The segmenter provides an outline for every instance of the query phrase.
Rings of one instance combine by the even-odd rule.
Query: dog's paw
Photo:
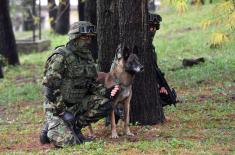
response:
[[[111,137],[112,139],[116,139],[119,138],[118,134],[116,133],[112,133]]]
[[[134,136],[134,134],[129,131],[130,132],[126,132],[126,135],[129,136]]]
[[[96,138],[96,135],[94,134],[90,134],[89,133],[88,138],[92,139],[92,140]]]

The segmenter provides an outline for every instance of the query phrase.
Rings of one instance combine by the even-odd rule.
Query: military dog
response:
[[[122,105],[124,109],[124,130],[125,134],[129,136],[133,136],[135,134],[132,134],[129,128],[129,118],[130,102],[132,95],[132,87],[133,81],[135,77],[135,74],[140,72],[144,69],[139,60],[137,56],[138,51],[136,45],[131,51],[128,47],[120,45],[119,45],[116,51],[114,60],[109,73],[99,72],[98,75],[97,81],[104,84],[106,88],[110,88],[114,86],[114,85],[118,85],[120,86],[120,90],[113,100],[113,105],[114,109],[118,104]],[[111,112],[110,118],[111,120],[111,138],[118,138],[118,135],[116,130],[115,115],[114,110]],[[91,126],[89,126],[90,133],[92,136],[93,132]]]

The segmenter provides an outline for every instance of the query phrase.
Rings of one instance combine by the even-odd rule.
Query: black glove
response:
[[[67,123],[74,123],[75,121],[75,117],[71,112],[67,111],[65,111],[65,113],[64,111],[62,115],[60,115],[64,122],[65,121]]]
[[[57,98],[60,94],[60,92],[59,91],[55,91],[55,90],[49,87],[45,86],[44,87],[44,94],[49,101],[51,102],[55,102],[56,100],[56,96]]]

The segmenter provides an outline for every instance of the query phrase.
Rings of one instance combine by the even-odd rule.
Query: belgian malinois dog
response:
[[[109,73],[99,72],[98,75],[97,81],[104,84],[106,88],[110,88],[114,86],[114,85],[118,85],[120,86],[120,90],[113,100],[113,105],[114,109],[119,104],[123,105],[124,113],[124,130],[125,134],[129,136],[133,136],[135,134],[132,134],[129,128],[129,118],[130,102],[132,95],[132,87],[133,81],[135,77],[135,74],[141,72],[144,68],[139,61],[137,54],[138,51],[136,46],[131,50],[125,46],[119,45],[116,51],[114,60]],[[115,117],[114,110],[111,113],[110,117],[111,121],[111,138],[118,138],[118,135],[116,129]],[[94,134],[93,133],[91,126],[89,126],[90,134]]]

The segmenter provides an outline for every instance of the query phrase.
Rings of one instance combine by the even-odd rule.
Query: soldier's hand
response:
[[[111,97],[117,96],[116,95],[119,91],[120,90],[120,86],[119,85],[115,85],[111,92],[110,96],[111,94]]]
[[[66,111],[59,114],[59,115],[65,122],[69,123],[73,123],[75,120],[75,116],[70,112]]]
[[[168,95],[168,93],[165,87],[161,87],[160,89],[160,93],[164,93],[164,94]]]
[[[116,85],[106,90],[105,98],[106,97],[112,99],[117,95],[120,90],[120,86],[118,85]]]

